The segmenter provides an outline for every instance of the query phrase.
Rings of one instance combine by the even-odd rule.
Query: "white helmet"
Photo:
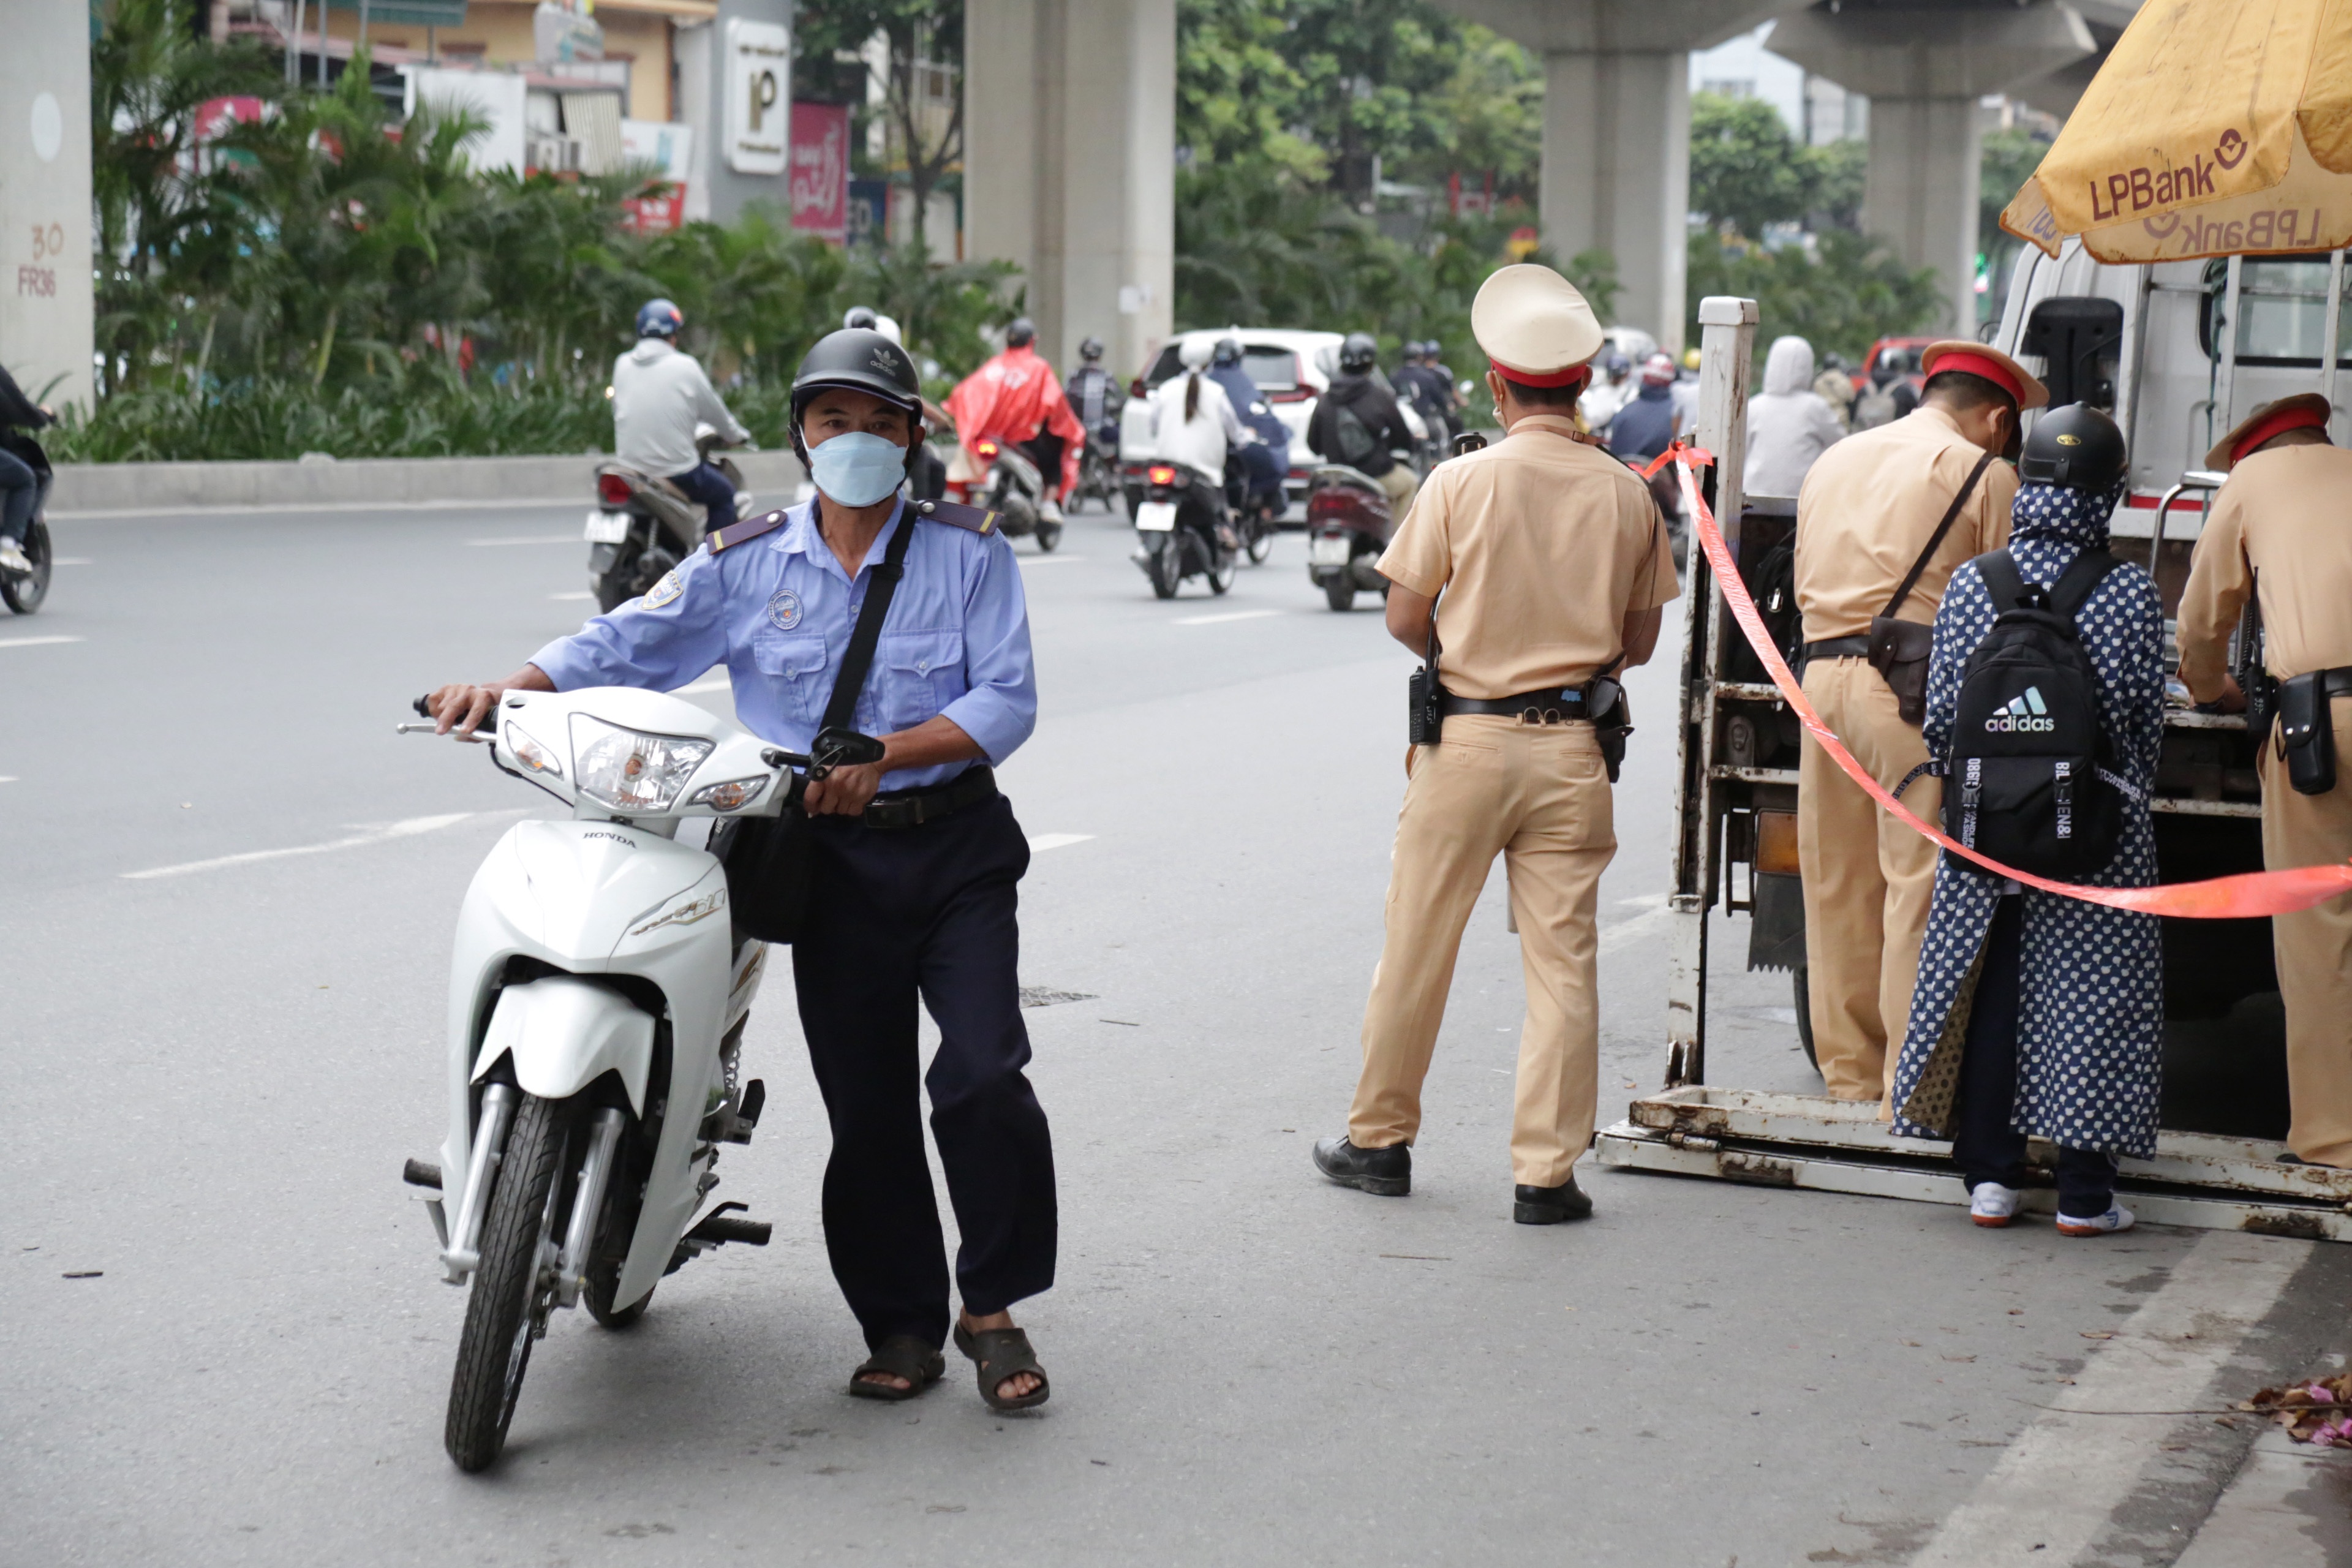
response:
[[[1185,369],[1197,372],[1208,366],[1212,360],[1214,345],[1213,340],[1205,336],[1194,336],[1186,340],[1180,347],[1180,363]]]

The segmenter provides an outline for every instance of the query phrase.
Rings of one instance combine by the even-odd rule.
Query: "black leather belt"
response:
[[[1805,643],[1802,653],[1806,659],[1846,658],[1867,658],[1869,653],[1869,638],[1866,634]]]
[[[994,798],[999,795],[991,768],[982,764],[970,769],[943,785],[878,795],[869,803],[860,820],[869,828],[894,830],[918,826]]]
[[[2322,674],[2320,684],[2325,696],[2330,699],[2352,695],[2352,666],[2331,668]]]
[[[1486,714],[1514,716],[1528,723],[1549,723],[1585,719],[1583,692],[1579,688],[1549,688],[1496,700],[1469,699],[1447,692],[1443,695],[1443,711],[1447,714]]]

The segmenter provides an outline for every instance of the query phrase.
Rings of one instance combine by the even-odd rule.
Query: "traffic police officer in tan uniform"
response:
[[[1801,685],[1808,699],[1860,763],[1916,815],[1932,824],[1940,813],[1940,782],[1927,773],[1919,716],[1904,717],[1895,692],[1867,655],[1874,618],[1915,622],[1920,656],[1949,577],[1959,563],[2006,543],[2018,479],[1999,457],[2017,432],[2019,413],[2045,404],[2044,387],[2007,356],[1973,342],[1942,342],[1922,353],[1923,401],[1909,416],[1835,443],[1809,469],[1799,500],[1793,579],[1807,641]],[[1838,768],[1809,731],[1801,752],[1798,832],[1807,931],[1811,1024],[1817,1061],[1832,1098],[1883,1100],[1891,1070],[1887,1042],[1903,1039],[1933,887],[1936,845],[1886,813]]]
[[[1362,1028],[1362,1068],[1346,1133],[1318,1143],[1315,1163],[1333,1181],[1386,1196],[1406,1194],[1421,1098],[1465,922],[1498,852],[1506,858],[1527,986],[1511,1148],[1517,1220],[1541,1224],[1584,1217],[1591,1208],[1571,1174],[1594,1130],[1598,1062],[1596,887],[1615,849],[1610,780],[1601,739],[1584,714],[1594,678],[1647,661],[1677,585],[1665,529],[1643,480],[1578,431],[1574,407],[1604,341],[1593,312],[1575,289],[1549,268],[1518,264],[1490,276],[1473,303],[1473,333],[1494,364],[1487,379],[1507,438],[1435,468],[1382,558],[1390,634],[1423,654],[1435,603],[1444,716],[1438,742],[1410,748],[1381,952]]]
[[[2327,400],[2307,394],[2264,405],[2211,450],[2206,467],[2230,473],[2207,515],[2178,614],[2181,679],[2194,698],[2240,710],[2245,698],[2225,666],[2227,645],[2249,595],[2259,595],[2267,671],[2283,684],[2307,677],[2318,683],[2336,758],[2333,789],[2305,795],[2293,786],[2278,733],[2292,711],[2287,707],[2259,751],[2264,862],[2274,869],[2352,860],[2352,453],[2329,443]],[[2286,1016],[2292,1156],[2305,1162],[2352,1169],[2352,898],[2340,898],[2303,912],[2273,917],[2276,968]]]

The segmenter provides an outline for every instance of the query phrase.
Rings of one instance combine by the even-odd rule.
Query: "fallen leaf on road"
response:
[[[2086,1339],[2102,1341],[2110,1340],[2116,1337],[2115,1331],[2101,1330],[2082,1331],[2080,1336]]]

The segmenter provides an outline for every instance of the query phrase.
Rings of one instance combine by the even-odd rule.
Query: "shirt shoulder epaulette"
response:
[[[996,532],[1001,515],[991,510],[942,500],[926,500],[914,503],[917,516],[930,521],[946,524],[984,536]]]
[[[762,536],[781,527],[789,521],[789,513],[783,510],[776,510],[759,517],[743,521],[707,533],[707,543],[714,555],[724,550]]]

